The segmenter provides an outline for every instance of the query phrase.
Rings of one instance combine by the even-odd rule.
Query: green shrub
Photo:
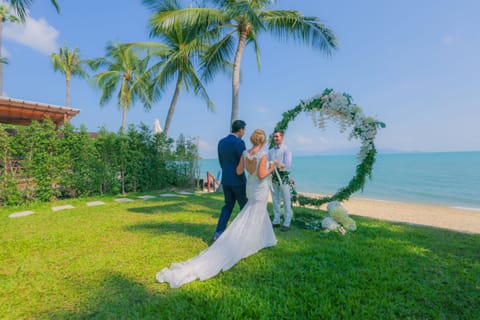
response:
[[[152,135],[151,130],[142,123],[138,126],[130,125],[126,133],[111,133],[101,127],[96,138],[91,138],[85,127],[76,128],[70,124],[66,124],[57,131],[53,122],[47,119],[42,122],[33,122],[29,127],[18,127],[16,136],[10,137],[1,126],[0,143],[0,205],[11,204],[20,204],[33,201],[50,201],[60,197],[76,198],[82,196],[123,193],[154,190],[170,186],[185,187],[192,186],[197,174],[197,147],[193,139],[187,139],[181,135],[177,142],[163,134]],[[21,163],[21,170],[11,167],[10,163]]]

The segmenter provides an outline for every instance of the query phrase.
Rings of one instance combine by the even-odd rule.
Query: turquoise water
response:
[[[432,204],[436,204],[480,210],[480,152],[446,152],[442,153],[418,153],[378,154],[376,160],[373,171],[372,180],[368,180],[363,191],[356,192],[353,196],[383,200],[388,200]],[[321,194],[333,194],[340,188],[348,184],[349,180],[353,177],[357,163],[355,155],[323,155],[321,156],[294,156],[293,162],[292,175],[296,182],[297,190],[303,192]],[[220,169],[216,158],[199,161],[203,178],[208,170],[215,176],[219,175]]]

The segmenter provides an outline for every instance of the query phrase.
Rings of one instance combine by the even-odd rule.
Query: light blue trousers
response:
[[[291,195],[290,186],[285,184],[280,185],[276,183],[272,183],[272,195],[273,211],[274,217],[273,224],[280,224],[281,220],[281,204],[283,201],[284,213],[284,218],[283,225],[289,228],[293,215],[291,203]]]

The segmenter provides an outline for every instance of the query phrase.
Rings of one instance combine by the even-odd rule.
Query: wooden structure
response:
[[[0,123],[19,125],[30,125],[33,120],[42,121],[47,117],[53,122],[54,122],[57,128],[68,121],[80,112],[80,110],[35,102],[28,101],[24,101],[6,97],[0,97]]]
[[[221,185],[219,181],[209,172],[207,172],[207,176],[206,181],[203,186],[203,191],[205,191],[205,187],[207,192],[216,192],[220,186]]]

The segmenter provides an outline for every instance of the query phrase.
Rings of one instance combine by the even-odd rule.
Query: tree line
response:
[[[53,122],[47,119],[41,122],[34,121],[31,125],[17,128],[14,135],[9,134],[0,123],[0,205],[19,205],[34,202],[51,201],[60,198],[73,198],[88,196],[157,190],[168,187],[189,188],[193,187],[199,174],[197,149],[195,141],[183,137],[182,135],[175,141],[164,134],[153,134],[147,125],[129,125],[124,133],[112,133],[103,128],[97,133],[96,139],[92,139],[84,126],[76,128],[68,123],[57,131]]]

